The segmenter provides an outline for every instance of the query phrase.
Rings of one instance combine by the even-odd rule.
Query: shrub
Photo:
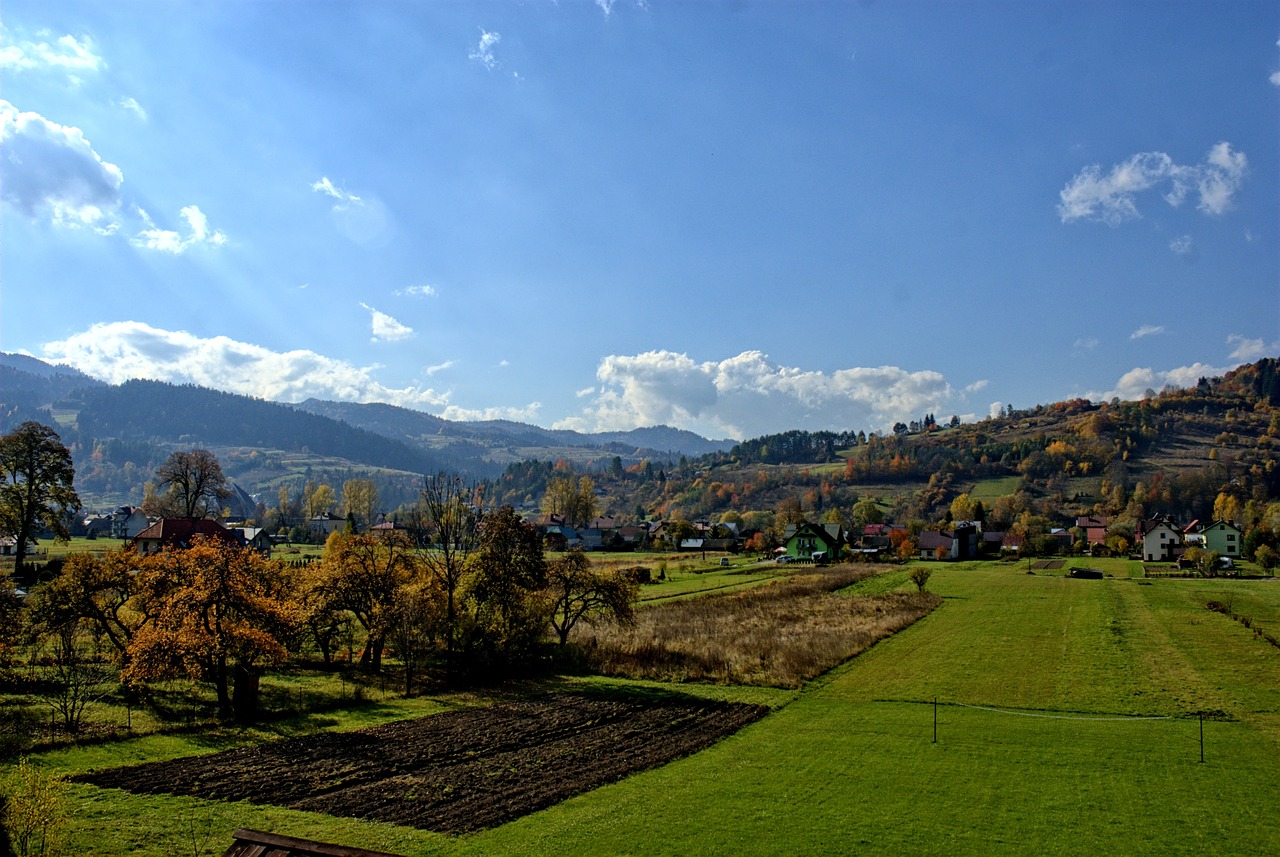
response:
[[[6,779],[4,789],[7,801],[2,818],[15,855],[54,854],[65,818],[65,786],[60,778],[43,772],[31,765],[26,759],[22,759]]]
[[[916,567],[909,573],[909,578],[917,587],[919,592],[923,592],[928,580],[931,576],[931,570],[923,567]]]

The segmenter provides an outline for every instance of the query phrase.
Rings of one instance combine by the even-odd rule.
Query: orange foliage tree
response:
[[[289,593],[288,580],[282,566],[250,550],[228,543],[199,540],[190,548],[168,550],[139,559],[140,596],[152,620],[137,630],[127,649],[128,663],[121,677],[130,684],[179,676],[214,684],[220,717],[251,720],[257,708],[257,673],[263,666],[282,663],[288,656],[287,644],[295,632],[297,609]]]

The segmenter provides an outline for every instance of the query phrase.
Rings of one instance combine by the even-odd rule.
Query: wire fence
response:
[[[1098,728],[1107,729],[1108,725],[1125,726],[1154,726],[1177,723],[1194,724],[1194,733],[1190,736],[1180,729],[1177,735],[1169,734],[1167,740],[1191,750],[1201,763],[1205,761],[1205,722],[1234,720],[1221,711],[1196,711],[1173,714],[1133,715],[1092,711],[1063,711],[1016,708],[987,704],[936,699],[929,700],[911,699],[876,700],[877,703],[902,704],[925,707],[931,710],[932,743],[951,743],[958,740],[971,741],[978,735],[983,742],[1006,743],[1039,742],[1035,735],[1044,735],[1043,730],[1034,730],[1030,733],[1024,728],[983,727],[976,732],[971,724],[962,725],[953,719],[949,724],[945,718],[946,713],[973,712],[974,716],[992,715],[996,718],[1008,717],[1036,721],[1054,721],[1064,726],[1074,723],[1087,724],[1090,729]],[[1120,740],[1133,733],[1126,732],[1115,733]],[[945,717],[940,725],[939,712]]]

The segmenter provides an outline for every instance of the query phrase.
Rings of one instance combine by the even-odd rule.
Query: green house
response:
[[[813,559],[815,554],[823,554],[826,559],[837,559],[845,540],[843,529],[840,524],[815,524],[807,522],[802,522],[796,525],[789,525],[784,532],[784,538],[787,555],[799,559]]]
[[[1201,534],[1204,540],[1204,546],[1206,550],[1215,551],[1225,557],[1239,558],[1242,554],[1243,535],[1241,529],[1227,521],[1216,521],[1211,525],[1205,528]]]

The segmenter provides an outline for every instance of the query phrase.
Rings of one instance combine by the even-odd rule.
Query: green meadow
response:
[[[774,712],[706,751],[579,796],[491,831],[454,838],[376,823],[337,819],[275,808],[127,794],[73,785],[71,854],[157,854],[221,852],[235,826],[246,826],[411,855],[444,854],[1280,854],[1280,651],[1256,630],[1280,631],[1280,580],[1073,580],[1051,571],[1028,574],[1022,564],[935,564],[928,585],[945,603],[914,625],[795,692],[682,685],[690,693],[768,703]],[[35,760],[47,769],[68,772],[209,750],[264,737],[255,733],[209,741],[190,736],[154,736],[116,744],[48,752]],[[471,701],[445,698],[378,705],[364,713],[335,712],[327,723],[343,729]],[[850,595],[910,587],[905,568],[857,584]],[[568,682],[651,688],[652,684],[569,678]],[[1204,608],[1210,600],[1230,605],[1237,618]]]

